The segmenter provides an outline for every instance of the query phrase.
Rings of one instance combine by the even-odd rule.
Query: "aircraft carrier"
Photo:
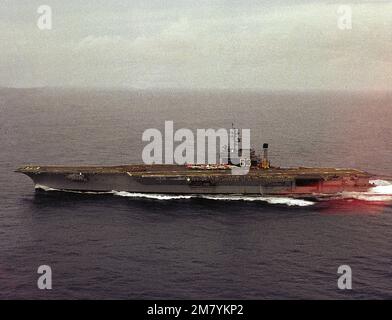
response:
[[[251,151],[251,163],[248,174],[242,175],[233,175],[231,170],[233,166],[229,158],[226,164],[215,164],[207,165],[199,164],[177,165],[154,164],[148,165],[94,166],[48,166],[30,165],[19,168],[15,171],[28,175],[32,179],[37,189],[52,189],[66,191],[97,192],[125,191],[135,193],[176,194],[217,194],[309,196],[317,194],[333,194],[348,191],[366,191],[373,185],[369,182],[372,177],[369,173],[354,169],[328,168],[314,168],[304,167],[288,168],[272,167],[268,158],[268,144],[263,144],[264,154],[258,157]]]

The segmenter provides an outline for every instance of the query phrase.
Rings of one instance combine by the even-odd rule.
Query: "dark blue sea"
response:
[[[337,299],[392,299],[392,191],[392,92],[292,92],[129,90],[43,89],[0,89],[0,299]],[[263,142],[270,143],[271,164],[282,166],[321,166],[354,167],[379,175],[375,188],[366,193],[341,195],[327,201],[314,201],[300,205],[292,200],[260,199],[181,199],[159,196],[148,198],[125,194],[90,195],[55,192],[35,192],[32,181],[26,176],[12,172],[19,166],[29,164],[89,164],[112,165],[142,162],[142,132],[148,128],[164,129],[164,120],[173,120],[175,128],[229,128],[233,121],[237,127],[251,129],[251,143],[259,150]],[[38,290],[37,284],[39,265],[49,265],[52,270],[52,290]],[[340,290],[337,285],[339,265],[350,265],[352,272],[352,290]]]

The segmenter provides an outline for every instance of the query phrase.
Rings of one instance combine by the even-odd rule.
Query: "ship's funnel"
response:
[[[261,164],[262,169],[266,169],[270,168],[270,162],[268,158],[268,143],[264,143],[263,146],[263,155],[262,159]]]

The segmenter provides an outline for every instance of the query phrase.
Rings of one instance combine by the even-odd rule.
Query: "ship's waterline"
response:
[[[67,190],[89,192],[109,192],[116,190],[137,193],[175,194],[230,194],[253,195],[292,195],[334,194],[341,192],[358,192],[368,190],[372,185],[370,181],[371,175],[362,171],[351,169],[323,168],[270,168],[265,170],[258,168],[252,168],[247,175],[232,175],[226,170],[221,170],[214,168],[210,170],[178,165],[131,165],[104,167],[92,166],[81,167],[63,166],[33,166],[29,165],[15,170],[29,176],[36,185],[59,190]]]

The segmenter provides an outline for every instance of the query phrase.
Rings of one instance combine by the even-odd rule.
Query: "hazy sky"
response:
[[[303,90],[310,89],[392,89],[392,1],[297,1],[291,0],[281,1],[211,0],[207,1],[163,0],[39,0],[0,0],[0,86],[16,87],[59,86],[154,88],[246,88]],[[53,29],[42,31],[37,26],[38,15],[37,8],[41,5],[50,5],[53,11]],[[338,6],[352,3],[352,30],[342,30],[338,28]]]

